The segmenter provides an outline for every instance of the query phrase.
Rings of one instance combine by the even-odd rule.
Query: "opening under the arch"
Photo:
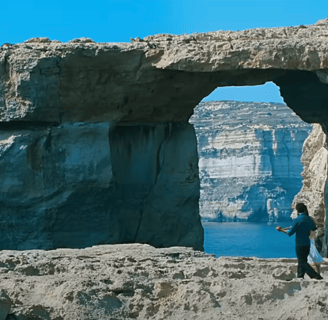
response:
[[[205,251],[218,255],[246,255],[264,257],[275,257],[265,255],[267,243],[262,239],[263,252],[233,252],[235,246],[224,243],[218,245],[218,241],[226,241],[228,237],[218,235],[218,239],[208,240],[218,232],[225,234],[226,230],[223,225],[219,226],[217,231],[213,225],[206,227],[206,221],[238,223],[240,224],[225,226],[230,230],[239,233],[238,228],[245,228],[241,223],[251,222],[260,223],[265,223],[264,228],[254,228],[254,233],[258,232],[258,240],[267,232],[268,224],[290,222],[291,208],[294,197],[302,189],[302,175],[303,165],[301,161],[303,143],[312,129],[312,125],[304,122],[284,103],[277,86],[271,81],[262,86],[228,87],[219,87],[208,96],[195,108],[194,114],[189,121],[194,124],[197,137],[198,147],[200,182],[201,186],[199,206],[205,232]],[[294,256],[294,248],[292,244],[285,246],[286,252],[281,252],[281,248],[277,248],[276,257],[289,256]],[[216,244],[212,249],[207,246],[212,242]],[[228,247],[233,251],[227,252]],[[261,250],[257,244],[256,249]]]
[[[235,86],[221,87],[216,89],[209,95],[201,101],[208,101],[229,100],[240,101],[247,102],[245,101],[254,102],[267,102],[284,103],[279,91],[279,87],[272,82],[267,82],[263,85],[251,86]]]

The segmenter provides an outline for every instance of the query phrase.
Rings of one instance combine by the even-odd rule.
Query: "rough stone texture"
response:
[[[108,125],[104,124],[92,125],[66,125],[61,127],[26,129],[16,129],[5,131],[0,131],[0,169],[2,181],[0,188],[1,217],[0,248],[24,249],[29,248],[53,248],[59,246],[67,246],[68,239],[72,247],[86,246],[104,240],[108,237],[108,230],[111,226],[109,211],[102,198],[108,198],[109,185],[112,180],[112,174],[108,138]],[[91,212],[97,213],[92,220],[87,219]],[[71,232],[75,233],[76,237],[71,238]]]
[[[5,320],[10,311],[11,305],[12,307],[12,302],[11,300],[5,292],[4,290],[0,290],[0,320]]]
[[[145,48],[129,44],[94,44],[88,38],[77,39],[65,45],[45,38],[36,38],[19,45],[3,45],[0,51],[0,124],[1,139],[0,146],[0,174],[2,179],[0,248],[12,249],[74,247],[82,247],[104,243],[146,242],[158,247],[176,245],[190,246],[201,250],[203,246],[203,234],[198,211],[199,188],[197,146],[193,127],[185,121],[181,122],[174,115],[160,122],[151,120],[134,122],[118,122],[124,116],[133,114],[140,103],[153,104],[157,98],[155,92],[148,92],[151,102],[141,91],[154,87],[149,74],[144,75],[140,84],[138,73]]]
[[[303,142],[313,127],[302,121],[284,104],[257,103],[229,101],[213,101],[201,103],[196,107],[190,121],[195,127],[198,143],[199,166],[201,185],[200,202],[199,200],[200,214],[205,220],[228,221],[291,221],[291,205],[294,197],[302,186],[302,178],[301,174],[303,167],[301,160]]]
[[[316,221],[319,227],[316,240],[316,244],[318,248],[324,256],[327,256],[327,242],[325,239],[324,231],[327,230],[326,225],[326,205],[325,200],[327,177],[327,164],[328,158],[327,143],[327,139],[326,135],[319,124],[315,124],[311,133],[304,143],[302,156],[301,160],[304,166],[304,169],[302,173],[303,179],[303,186],[299,193],[295,197],[293,201],[293,207],[299,202],[302,202],[306,204],[308,208],[310,216],[312,216]]]
[[[286,103],[305,121],[321,123],[325,132],[327,127],[328,79],[328,24],[321,22],[316,25],[284,28],[258,29],[235,32],[226,31],[178,36],[160,35],[133,39],[132,43],[94,43],[91,39],[83,38],[64,43],[43,38],[30,39],[24,43],[14,45],[6,43],[0,47],[0,129],[4,136],[1,158],[1,167],[0,178],[8,184],[1,204],[5,209],[1,216],[0,236],[5,238],[1,248],[18,248],[64,246],[82,246],[107,242],[146,242],[158,246],[189,245],[202,249],[203,233],[198,213],[199,188],[195,134],[187,122],[197,104],[218,86],[239,85],[256,85],[271,81],[277,84]],[[100,137],[101,145],[108,137],[109,147],[101,148],[90,138],[76,149],[98,154],[95,160],[78,156],[73,158],[74,163],[66,163],[59,145],[65,145],[65,159],[72,159],[68,154],[72,145],[69,140],[76,133],[74,126],[82,123],[94,126],[96,135],[102,122],[108,126],[108,135]],[[134,162],[138,163],[147,153],[147,163],[151,163],[144,184],[143,176],[135,184],[127,185],[125,181],[133,180]],[[56,141],[58,147],[48,149],[50,130],[63,137],[63,142]],[[145,136],[145,126],[153,127],[160,137],[153,140],[151,129],[138,145],[135,137]],[[163,154],[167,147],[173,157],[171,163]],[[125,137],[119,147],[116,143],[118,139],[116,132]],[[135,199],[131,194],[125,195],[132,190],[140,190]],[[120,154],[114,152],[122,149],[124,161],[120,161]],[[23,173],[19,176],[13,171],[14,166]],[[57,182],[65,172],[65,183]],[[118,165],[131,173],[130,178]],[[136,130],[136,136],[129,135],[130,130]],[[71,126],[73,132],[67,133],[67,126]],[[16,153],[7,157],[3,152]],[[135,158],[129,158],[130,148]],[[26,191],[20,196],[23,184]],[[74,174],[70,174],[71,167],[75,167]],[[144,139],[149,142],[148,147],[143,143]],[[55,240],[48,235],[57,234]],[[39,172],[32,176],[31,171]],[[24,136],[18,137],[23,130]]]
[[[70,247],[85,247],[98,243],[119,243],[146,242],[159,247],[181,244],[202,249],[203,232],[200,226],[197,204],[199,193],[199,183],[195,134],[192,125],[185,123],[166,124],[122,127],[118,126],[112,129],[105,123],[94,124],[80,123],[53,127],[0,131],[0,169],[2,180],[0,188],[1,217],[0,248],[20,249]]]
[[[295,278],[296,268],[296,259],[265,259],[234,257],[222,257],[217,259],[201,252],[179,247],[156,249],[148,245],[131,244],[129,245],[107,245],[84,249],[60,249],[53,251],[3,251],[0,256],[1,291],[0,296],[0,309],[9,306],[0,317],[7,320],[49,319],[56,320],[87,319],[91,320],[160,319],[198,319],[234,319],[250,320],[257,319],[276,319],[321,320],[326,318],[328,309],[327,281],[311,280],[307,278],[303,281]],[[323,277],[328,277],[328,268],[326,264],[322,266]]]
[[[170,35],[155,35],[129,43],[94,43],[84,38],[65,43],[46,41],[39,38],[15,45],[5,44],[0,49],[1,90],[2,108],[1,117],[2,121],[19,120],[62,122],[79,121],[97,121],[157,122],[186,121],[199,101],[218,86],[237,85],[256,85],[272,80],[281,87],[282,95],[292,109],[308,122],[327,121],[327,115],[321,114],[328,98],[326,91],[326,70],[328,66],[327,46],[328,24],[282,28],[243,30],[237,32],[225,31],[178,36]],[[314,93],[321,95],[319,100]]]

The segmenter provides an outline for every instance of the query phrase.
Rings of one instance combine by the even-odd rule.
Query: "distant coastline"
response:
[[[199,207],[201,216],[203,221],[229,222],[261,222],[290,221],[291,205],[294,197],[302,187],[302,174],[303,166],[300,160],[302,155],[302,146],[312,129],[312,125],[304,122],[290,109],[283,103],[271,103],[228,101],[209,101],[200,103],[195,109],[190,121],[194,125],[198,143],[200,181],[201,185]]]

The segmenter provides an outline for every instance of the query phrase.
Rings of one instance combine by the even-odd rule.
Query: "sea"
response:
[[[275,228],[279,225],[283,227],[287,227],[291,225],[291,222],[271,223],[234,222],[202,222],[205,237],[204,244],[204,250],[206,253],[213,254],[217,257],[224,256],[240,256],[247,257],[270,258],[296,258],[295,247],[295,236],[290,237],[282,232],[278,232]]]

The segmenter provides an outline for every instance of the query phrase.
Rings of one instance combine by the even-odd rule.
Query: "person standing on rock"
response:
[[[298,213],[298,217],[294,220],[292,226],[288,228],[283,228],[280,226],[276,227],[277,231],[283,232],[290,236],[296,233],[296,253],[298,261],[297,278],[304,278],[305,272],[311,278],[320,280],[323,279],[307,262],[307,258],[310,252],[310,240],[309,238],[311,230],[315,231],[317,228],[313,220],[309,217],[307,208],[304,203],[299,203],[295,206]]]

